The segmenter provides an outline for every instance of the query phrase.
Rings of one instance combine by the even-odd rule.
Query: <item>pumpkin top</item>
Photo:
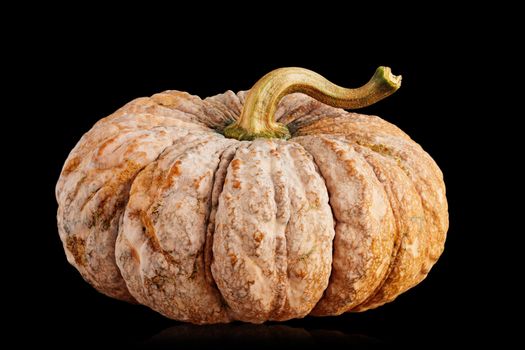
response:
[[[394,93],[400,86],[402,77],[393,75],[389,67],[380,66],[367,84],[355,89],[347,89],[334,84],[315,72],[301,68],[293,67],[277,69],[267,74],[258,81],[247,94],[245,103],[239,119],[224,129],[224,136],[240,140],[252,140],[256,138],[279,138],[286,139],[290,138],[290,132],[286,126],[275,121],[275,113],[280,100],[286,95],[296,92],[302,92],[330,106],[348,109],[355,109],[368,106]]]

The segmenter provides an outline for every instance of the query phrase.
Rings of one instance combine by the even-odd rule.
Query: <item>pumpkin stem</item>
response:
[[[242,140],[252,140],[256,138],[278,138],[287,139],[291,137],[289,130],[285,125],[274,121],[274,116],[279,102],[285,95],[297,92],[303,93],[331,106],[348,109],[356,109],[371,105],[395,92],[401,86],[401,76],[392,75],[390,68],[381,66],[377,70],[369,82],[359,88],[349,89],[335,85],[317,73],[306,69],[293,67],[276,69],[262,77],[247,94],[244,107],[238,120],[224,129],[224,133],[226,137]]]

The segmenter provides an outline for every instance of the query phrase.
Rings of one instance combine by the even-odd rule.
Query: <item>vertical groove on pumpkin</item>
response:
[[[363,146],[369,149],[373,152],[380,155],[385,156],[395,161],[398,167],[405,173],[412,183],[421,202],[422,207],[424,211],[424,220],[426,229],[431,228],[429,233],[434,230],[440,233],[441,229],[435,221],[435,217],[437,216],[434,206],[429,207],[428,202],[423,197],[422,193],[427,192],[431,193],[431,191],[423,191],[421,188],[421,183],[426,184],[424,186],[433,187],[427,183],[433,182],[422,177],[420,173],[411,167],[399,153],[395,147],[390,147],[388,152],[381,152],[377,147],[373,147],[374,145],[363,144]],[[426,276],[432,266],[440,256],[435,257],[428,255],[428,261],[427,266],[422,268],[422,274]],[[429,216],[430,218],[432,222],[429,222]],[[446,234],[446,227],[444,231]],[[444,241],[445,236],[442,240]]]
[[[331,196],[331,193],[326,185],[326,181],[315,158],[313,154],[308,151],[304,146],[299,143],[292,140],[287,141],[293,143],[297,145],[303,149],[306,154],[310,157],[315,166],[315,169],[319,176],[323,181],[327,195],[329,200]],[[332,246],[332,250],[331,254],[332,258],[332,263],[330,266],[330,273],[329,280],[321,296],[312,310],[316,307],[320,300],[324,298],[326,290],[331,281],[333,258],[335,246],[334,244],[335,234],[331,242]],[[335,216],[334,211],[330,202],[328,199],[328,205],[330,209],[332,216],[334,227],[335,232],[335,228],[338,224],[337,218]]]
[[[222,306],[226,309],[226,313],[230,314],[230,308],[226,300],[222,294],[215,281],[211,272],[211,265],[214,258],[213,255],[213,236],[215,232],[215,225],[216,221],[215,217],[219,203],[220,196],[223,190],[225,180],[228,168],[235,155],[237,150],[244,142],[242,141],[226,147],[221,154],[219,162],[213,174],[213,181],[210,204],[209,208],[210,212],[208,218],[206,234],[204,245],[204,251],[203,255],[204,261],[205,277],[208,283],[216,289],[221,300]]]
[[[128,161],[124,161],[117,167],[115,173],[108,179],[101,183],[100,187],[88,195],[80,207],[80,217],[84,216],[85,208],[95,197],[97,193],[114,187],[118,197],[112,196],[115,201],[112,205],[111,212],[107,214],[107,228],[102,230],[107,234],[110,226],[114,224],[114,237],[110,237],[115,243],[118,235],[120,222],[128,200],[130,187],[136,177],[147,164],[137,167],[135,163],[130,169],[121,167]],[[113,284],[102,283],[91,263],[90,253],[88,249],[82,249],[84,265],[77,264],[73,265],[79,269],[85,280],[102,293],[125,301],[134,302],[134,299],[129,292],[115,260],[113,247],[113,257],[112,262],[118,275],[113,276]],[[84,172],[84,165],[95,161],[101,148],[111,139],[118,137],[123,141],[116,149],[135,143],[137,139],[129,136],[137,134],[144,135],[140,141],[159,126],[143,129],[138,129],[119,134],[110,134],[99,140],[91,150],[85,155],[80,165],[68,176],[69,178],[77,172]],[[59,205],[59,213],[64,213],[64,217],[68,217],[69,208],[77,197],[82,187],[90,180],[90,176],[86,175],[74,186],[73,197],[70,192],[66,194],[70,201]],[[85,246],[91,240],[95,239],[102,233],[97,229],[92,229],[88,227],[87,234],[80,235],[73,232],[66,237],[75,237],[79,243]],[[95,211],[91,225],[98,225]],[[100,205],[105,207],[105,201],[111,196],[107,194]],[[170,145],[168,145],[159,152],[158,156]],[[114,285],[118,279],[118,286]],[[124,176],[121,180],[118,176]],[[130,176],[126,180],[125,176]]]
[[[204,252],[209,215],[209,205],[211,201],[213,186],[212,177],[220,161],[220,156],[229,145],[236,142],[216,135],[206,140],[197,135],[192,135],[193,139],[179,139],[177,147],[171,149],[163,163],[153,175],[155,182],[138,189],[135,203],[139,205],[137,209],[142,220],[132,219],[130,228],[140,236],[135,245],[150,247],[142,252],[139,266],[126,257],[133,246],[120,246],[120,255],[127,259],[121,260],[121,269],[127,272],[130,287],[136,295],[141,295],[141,302],[168,317],[196,323],[207,323],[228,322],[230,318],[221,310],[218,290],[206,280],[204,266]],[[182,226],[170,231],[171,222],[165,220],[172,220]],[[194,162],[200,162],[201,166],[193,173]],[[201,184],[202,176],[206,177],[204,188]],[[163,211],[160,215],[157,208],[160,203]],[[197,211],[193,214],[187,210],[194,207]],[[186,203],[187,198],[179,196],[189,196],[190,201]],[[144,227],[148,228],[145,232],[139,233]],[[157,264],[167,264],[159,269]],[[142,262],[148,263],[144,268]],[[160,162],[152,163],[156,166]],[[191,300],[192,296],[198,300]]]
[[[274,258],[277,276],[276,295],[273,300],[272,311],[268,314],[268,319],[273,320],[278,320],[281,316],[282,311],[285,307],[287,300],[287,286],[288,288],[287,273],[288,267],[287,232],[288,224],[290,220],[290,197],[288,193],[288,188],[287,181],[282,172],[285,166],[282,161],[282,144],[277,141],[271,140],[266,142],[272,143],[273,148],[268,156],[272,157],[271,174],[270,178],[271,180],[274,194],[273,199],[275,203],[277,221],[284,219],[282,224],[284,228],[282,232],[274,232],[281,234],[276,239],[276,243],[274,248],[275,258]]]
[[[329,190],[322,172],[317,160],[315,156],[310,152],[304,146],[297,142],[291,141],[299,145],[311,156],[312,160],[316,166],[316,170],[317,170],[325,185],[326,190],[330,199],[332,195],[331,191]],[[320,301],[324,299],[326,291],[332,280],[333,264],[333,259],[335,248],[334,239],[335,241],[335,234],[332,243],[332,262],[330,270],[330,274],[329,281],[323,293],[310,313],[315,310]],[[334,209],[333,209],[331,201],[329,199],[328,204],[332,214],[334,225],[334,231],[339,223],[334,213]],[[317,315],[312,315],[315,316]]]
[[[304,317],[312,311],[322,297],[329,282],[332,267],[333,241],[335,235],[333,211],[329,203],[329,194],[324,180],[311,154],[301,145],[295,142],[285,142],[286,151],[282,154],[288,158],[283,164],[290,170],[285,178],[291,187],[290,206],[292,214],[285,230],[286,237],[291,236],[290,242],[287,246],[287,259],[288,263],[287,270],[289,291],[293,292],[301,289],[300,284],[306,280],[316,293],[311,293],[308,298],[304,298],[307,308],[300,308],[303,314],[299,314],[295,317]],[[295,242],[301,241],[296,238],[302,227],[303,219],[315,219],[309,225],[314,233],[315,238],[313,247],[299,255],[290,248]],[[313,277],[308,267],[312,266],[312,260],[318,266]],[[306,200],[305,206],[299,206],[301,199]],[[311,190],[313,181],[316,183],[315,192]],[[297,300],[293,300],[293,307],[297,308]],[[289,318],[280,318],[279,320],[285,320]],[[291,307],[288,302],[286,307]],[[329,221],[330,225],[326,225]]]
[[[176,138],[172,137],[171,144],[166,147],[158,154],[156,158],[140,171],[135,177],[130,187],[129,192],[131,192],[131,187],[138,185],[134,182],[139,178],[142,182],[142,177],[146,174],[143,172],[147,169],[154,174],[158,167],[158,162],[178,143],[180,143],[191,134],[187,133],[185,135],[181,135]],[[121,232],[120,227],[115,247],[116,245],[124,245],[129,247],[130,253],[133,254],[135,248],[132,246],[130,241]],[[139,259],[138,271],[140,271],[140,279],[143,281],[142,269],[143,259]],[[122,223],[129,207],[129,197],[132,193],[128,193],[128,199],[125,210],[122,217],[121,223]],[[149,221],[149,218],[145,217],[145,212],[150,208],[149,207],[139,213],[135,213],[134,215],[140,216]],[[134,297],[142,303],[143,295],[137,295],[136,292]],[[121,273],[124,274],[123,269],[119,264],[117,256],[117,265]],[[146,228],[141,219],[141,227],[144,232],[146,232]],[[153,184],[154,179],[150,179],[149,186]],[[126,285],[128,286],[129,281],[125,279]],[[198,142],[188,143],[190,144],[194,144]]]
[[[367,149],[371,152],[380,156],[389,158],[402,173],[403,172],[412,185],[421,205],[424,215],[425,227],[421,228],[431,234],[432,226],[436,227],[435,223],[429,223],[428,219],[429,213],[428,205],[423,199],[420,187],[419,189],[421,178],[419,172],[411,169],[410,165],[406,164],[403,158],[394,147],[389,147],[387,152],[382,152],[380,148],[376,147],[365,142],[358,142],[359,146]],[[414,281],[408,287],[401,290],[394,296],[390,298],[378,301],[374,301],[374,298],[382,291],[378,289],[378,293],[361,305],[363,307],[360,311],[364,311],[368,309],[377,307],[383,304],[391,301],[400,294],[413,287],[423,280],[428,273],[431,267],[437,259],[429,255],[428,249],[433,244],[431,241],[426,243],[425,249],[426,258],[426,262],[421,265],[420,276],[414,277]],[[399,249],[403,249],[401,245]],[[434,208],[429,210],[435,210]]]
[[[141,169],[137,171],[135,175],[130,179],[129,186],[126,192],[126,197],[125,204],[120,215],[118,220],[116,229],[115,246],[118,238],[119,239],[120,228],[122,224],[126,209],[127,204],[129,200],[131,187],[137,177],[148,165],[157,161],[164,153],[167,149],[173,145],[175,141],[172,139],[171,145],[168,145],[161,150],[157,155],[153,161],[148,164],[144,165]],[[114,255],[115,265],[116,265],[121,278],[123,282],[127,292],[132,299],[132,303],[137,303],[135,299],[131,294],[123,277],[119,267],[116,261],[116,254]]]
[[[330,283],[323,297],[312,312],[313,315],[335,315],[340,314],[360,303],[367,298],[370,290],[374,290],[379,285],[387,271],[388,263],[380,259],[386,250],[391,255],[394,244],[394,237],[390,235],[391,230],[395,230],[392,213],[389,209],[389,203],[385,203],[386,194],[380,183],[373,177],[368,177],[372,171],[358,156],[355,150],[327,137],[318,135],[317,137],[307,136],[303,139],[295,138],[295,142],[300,141],[306,148],[317,149],[316,152],[309,151],[314,157],[327,184],[330,194],[331,206],[335,216],[340,215],[336,220],[336,235],[334,239],[334,255]],[[338,187],[338,183],[349,178],[356,182],[348,190],[356,191],[352,200],[347,200],[343,193],[343,189],[338,189],[336,193],[331,193],[330,188]],[[317,158],[325,152],[332,155],[321,164]],[[369,222],[367,216],[375,213],[376,218]],[[336,169],[331,174],[324,171],[332,167]],[[340,207],[334,208],[332,201],[336,201]],[[344,205],[351,205],[347,209]]]
[[[402,247],[403,241],[405,237],[401,232],[399,221],[397,218],[399,214],[396,208],[399,206],[399,202],[396,206],[392,205],[394,199],[397,203],[397,197],[393,195],[391,189],[386,190],[387,196],[389,203],[390,208],[395,218],[396,234],[394,249],[390,258],[389,266],[387,272],[378,287],[372,292],[368,298],[361,303],[353,307],[353,309],[358,309],[362,306],[364,306],[378,294],[388,280],[395,266],[399,260],[399,253]],[[379,182],[383,184],[378,175],[380,172],[376,167],[372,165],[369,161],[362,153],[362,147],[357,144],[352,145],[362,157],[365,162],[369,165]],[[390,186],[388,183],[385,188]],[[345,141],[349,141],[345,139]]]
[[[259,323],[271,320],[284,320],[306,316],[320,299],[328,281],[330,272],[333,234],[333,217],[329,204],[325,185],[310,156],[298,145],[279,140],[254,140],[251,145],[239,149],[228,170],[227,182],[221,195],[214,239],[214,262],[212,266],[213,275],[221,291],[237,318],[244,321]]]

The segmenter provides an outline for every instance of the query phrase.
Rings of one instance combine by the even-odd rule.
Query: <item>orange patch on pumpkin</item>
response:
[[[229,253],[228,255],[230,258],[231,265],[234,266],[238,260],[237,256],[233,253]]]
[[[74,157],[67,162],[63,169],[62,174],[64,176],[66,176],[72,172],[78,167],[81,162],[81,161],[80,157]]]
[[[196,179],[195,179],[193,184],[195,189],[199,189],[200,185],[202,181],[206,176],[206,174],[205,174],[203,175],[202,175]]]
[[[103,155],[105,149],[119,137],[119,135],[117,135],[115,136],[110,138],[103,143],[99,148],[97,152],[97,156],[100,157]]]
[[[231,163],[232,168],[234,171],[239,169],[242,162],[238,159],[234,159]]]
[[[171,187],[173,183],[173,178],[179,176],[181,173],[180,164],[183,163],[179,160],[176,160],[174,164],[171,168],[168,174],[166,182],[164,186],[162,186],[166,189]]]
[[[257,231],[253,233],[253,237],[256,242],[259,243],[263,240],[264,236],[264,233],[260,232],[261,231]]]
[[[132,247],[130,247],[130,250],[131,256],[135,261],[140,262],[140,258],[137,250]]]

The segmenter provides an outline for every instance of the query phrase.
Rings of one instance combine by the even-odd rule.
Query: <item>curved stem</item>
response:
[[[401,86],[401,76],[393,75],[389,67],[379,67],[369,82],[359,88],[349,89],[337,86],[315,72],[301,68],[292,67],[277,69],[267,74],[258,81],[247,94],[244,107],[238,120],[224,129],[225,136],[242,140],[252,140],[259,137],[270,138],[289,138],[290,134],[287,128],[282,124],[274,121],[274,116],[279,102],[285,95],[296,92],[304,93],[328,105],[348,109],[356,109],[370,105],[394,93]]]

